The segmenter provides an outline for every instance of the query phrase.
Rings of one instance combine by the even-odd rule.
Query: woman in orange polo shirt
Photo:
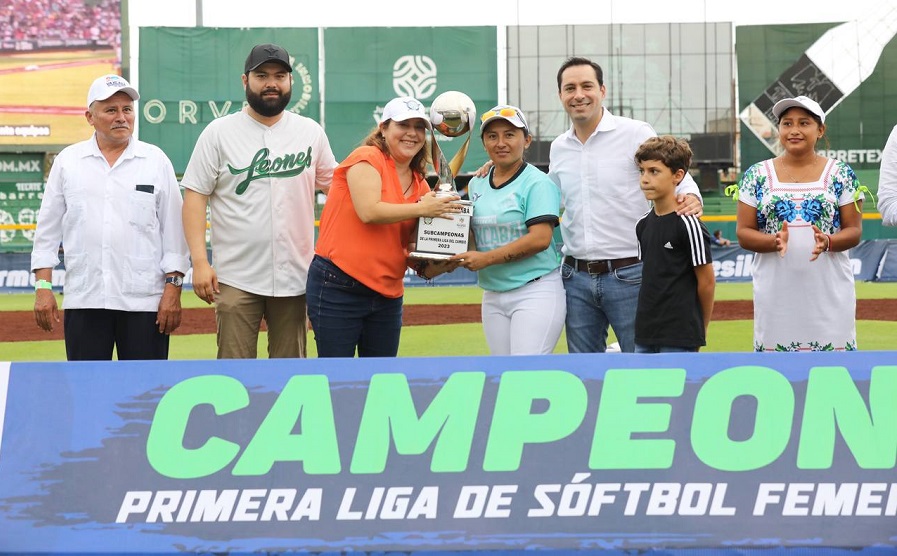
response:
[[[308,314],[313,329],[319,357],[353,357],[357,351],[360,357],[393,357],[397,355],[402,321],[403,281],[407,265],[408,244],[419,217],[448,217],[460,209],[453,201],[459,197],[436,197],[425,180],[427,157],[426,131],[431,127],[424,106],[412,97],[401,97],[392,100],[385,106],[381,122],[356,149],[336,169],[322,215],[315,256],[310,266],[307,287]],[[455,263],[446,263],[443,270],[454,270]]]

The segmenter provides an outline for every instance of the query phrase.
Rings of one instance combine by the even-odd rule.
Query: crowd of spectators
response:
[[[115,47],[118,45],[121,29],[120,6],[121,0],[6,0],[0,4],[0,37],[4,40],[32,40],[43,39],[72,40],[76,39],[104,41]]]

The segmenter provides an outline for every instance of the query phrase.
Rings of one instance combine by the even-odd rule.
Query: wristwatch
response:
[[[165,284],[171,284],[177,287],[182,287],[183,283],[183,277],[178,275],[173,276],[167,276],[165,280]]]

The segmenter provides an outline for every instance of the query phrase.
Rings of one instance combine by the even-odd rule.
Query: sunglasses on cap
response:
[[[490,118],[496,116],[509,117],[518,116],[521,120],[521,121],[525,122],[524,117],[514,108],[507,107],[496,110],[491,110],[484,113],[481,117],[481,122],[483,122]]]

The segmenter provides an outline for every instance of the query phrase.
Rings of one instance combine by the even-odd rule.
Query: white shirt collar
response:
[[[135,157],[142,158],[149,156],[149,149],[148,145],[138,140],[131,136],[128,145],[125,150],[119,158],[119,160],[124,160]],[[103,157],[96,138],[96,132],[94,132],[92,138],[84,143],[84,148],[81,153],[81,157],[92,156],[96,156]]]
[[[602,107],[603,113],[596,128],[589,137],[594,137],[597,133],[611,131],[617,128],[617,120],[613,114],[605,107]],[[563,135],[566,139],[570,139],[578,141],[575,131],[575,129],[572,125]]]

